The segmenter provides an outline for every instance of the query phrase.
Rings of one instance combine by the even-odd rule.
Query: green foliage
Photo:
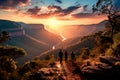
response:
[[[94,5],[93,6],[93,12],[97,12],[103,14],[107,14],[108,18],[108,21],[111,28],[111,41],[113,39],[114,31],[115,33],[117,29],[120,30],[118,27],[120,26],[117,26],[119,22],[120,25],[119,21],[120,19],[118,21],[118,17],[120,17],[120,13],[119,15],[120,11],[119,9],[116,9],[118,8],[113,5],[113,0],[98,0],[96,4]]]
[[[39,71],[39,69],[44,67],[48,65],[49,64],[49,60],[40,60],[39,58],[35,58],[35,59],[27,62],[22,66],[19,68],[18,69],[18,75],[21,76],[21,80],[36,80],[38,78],[38,80],[42,80],[41,74],[38,73],[37,75],[37,71]],[[40,76],[38,76],[38,75],[39,75]]]
[[[51,59],[51,55],[49,54],[48,54],[45,56],[45,60],[50,60]]]
[[[21,80],[21,79],[17,73],[18,73],[16,63],[13,59],[15,59],[19,57],[27,55],[26,54],[26,52],[21,48],[20,48],[13,46],[2,46],[1,44],[3,43],[9,39],[10,37],[8,33],[4,31],[0,33],[0,45],[1,45],[0,48],[0,80]]]
[[[49,61],[48,62],[48,64],[54,63],[55,62],[55,58],[53,54],[48,54],[45,56],[45,60]]]
[[[12,72],[17,68],[16,65],[15,61],[10,58],[9,58],[6,56],[2,57],[0,57],[0,65],[1,63],[0,69],[1,69],[8,72]]]
[[[104,55],[106,50],[108,49],[113,42],[113,40],[111,43],[111,38],[110,37],[100,36],[99,38],[99,35],[96,39],[95,46],[96,44],[96,50],[97,48],[98,52]]]
[[[117,43],[117,45],[120,41],[120,31],[118,34],[114,35],[114,43]]]
[[[22,79],[21,75],[18,74],[18,71],[19,67],[11,73],[9,75],[9,79],[7,80],[22,80],[21,77]]]
[[[53,54],[50,54],[46,55],[45,61],[46,60],[54,60],[54,55]]]
[[[0,33],[0,44],[1,44],[8,40],[10,37],[9,33],[8,33],[5,31],[4,31]]]
[[[91,36],[87,35],[89,36],[84,36],[81,38],[81,42],[82,41],[89,38]]]
[[[24,65],[20,67],[19,71],[18,71],[20,75],[24,75],[28,73],[35,72],[33,71],[38,71],[38,69],[39,69],[46,66],[49,62],[49,60],[45,60],[35,59],[30,61],[29,61],[24,64]]]
[[[114,44],[107,50],[106,55],[112,55],[118,57],[120,56],[120,31],[119,33],[114,35]]]
[[[7,72],[1,69],[0,70],[0,80],[8,80],[9,76]]]
[[[95,37],[100,36],[103,34],[103,31],[99,31],[97,32],[91,36]]]
[[[28,80],[45,80],[47,79],[43,78],[42,74],[35,72],[36,73],[32,73],[29,77]]]
[[[35,69],[36,69],[37,66],[38,68],[38,64],[36,62],[32,61],[26,63],[23,65],[24,66],[20,68],[19,73],[20,75],[24,75],[26,73],[30,72]]]
[[[111,20],[112,20],[112,22],[114,25],[114,32],[113,33],[115,34],[119,32],[120,32],[120,27],[119,29],[120,21],[120,15],[114,15]],[[107,32],[111,32],[112,27],[110,22],[107,22],[105,26],[107,30]]]
[[[24,50],[21,48],[20,48],[13,46],[0,46],[0,57],[3,56],[7,56],[14,59],[19,57],[24,56],[28,53],[24,52],[26,51]]]
[[[81,58],[86,59],[88,59],[90,54],[90,52],[88,48],[82,48],[81,51]]]
[[[113,55],[116,57],[120,57],[120,43],[119,43],[114,50]]]

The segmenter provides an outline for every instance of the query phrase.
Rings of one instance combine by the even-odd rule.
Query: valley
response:
[[[80,46],[86,45],[89,42],[81,42],[81,37],[86,36],[92,34],[93,34],[98,31],[103,31],[104,29],[104,23],[105,25],[106,21],[101,22],[97,24],[85,25],[74,25],[67,27],[67,26],[62,29],[63,30],[60,35],[54,34],[46,30],[45,29],[43,24],[26,24],[22,22],[17,22],[5,20],[0,20],[0,30],[2,31],[6,31],[10,33],[11,39],[4,44],[5,45],[17,46],[23,48],[29,54],[25,57],[22,57],[17,59],[18,63],[21,64],[22,64],[27,61],[34,58],[34,57],[39,56],[43,54],[53,54],[58,53],[58,52],[60,48],[65,49],[71,52],[72,51],[80,52]],[[90,44],[87,46],[88,47],[90,46]],[[66,31],[67,29],[67,33]],[[91,47],[92,45],[91,43]]]

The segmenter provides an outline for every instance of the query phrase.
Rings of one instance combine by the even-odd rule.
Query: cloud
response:
[[[77,18],[87,18],[98,17],[99,15],[98,14],[88,13],[79,13],[77,14],[72,14],[72,17]]]
[[[17,7],[18,6],[23,6],[27,5],[30,1],[31,0],[0,0],[0,9],[13,9]]]
[[[40,18],[47,18],[55,16],[53,17],[59,17],[68,15],[74,11],[75,10],[79,8],[80,7],[82,6],[71,6],[65,9],[63,9],[59,6],[55,5],[52,5],[50,6],[38,8],[38,7],[28,9],[26,13],[27,15],[28,13],[31,17]],[[44,9],[44,10],[43,11],[43,9]]]
[[[77,9],[72,12],[71,15],[74,14],[82,13],[83,12],[87,11],[87,6],[89,5],[83,5],[85,6],[81,6]]]
[[[59,6],[53,5],[52,6],[48,6],[48,9],[52,11],[61,11],[63,9]]]
[[[59,19],[66,20],[64,19],[70,20],[69,17],[78,18],[86,18],[90,17],[97,16],[97,14],[95,15],[92,13],[82,13],[85,12],[87,9],[88,5],[78,6],[69,6],[69,7],[64,9],[59,6],[55,5],[52,5],[48,6],[44,6],[40,8],[37,7],[37,6],[33,8],[29,8],[26,12],[26,13],[24,14],[29,15],[34,18],[38,18],[43,19],[53,17],[57,17]]]
[[[77,7],[79,6],[71,6],[66,9],[63,9],[62,12],[64,14],[60,15],[63,16],[67,15],[81,7],[82,6]]]
[[[86,12],[88,5],[84,5],[83,8],[84,12],[85,10]]]
[[[63,9],[59,6],[53,5],[52,6],[48,6],[49,11],[50,9],[49,14],[53,13],[52,14],[54,15],[57,16],[65,16],[69,14],[80,7],[76,6],[71,6],[65,9]]]
[[[54,0],[57,1],[55,2],[62,3],[62,0]]]
[[[35,8],[31,8],[27,10],[27,13],[34,15],[34,14],[37,15],[41,9],[42,8],[38,8],[38,6],[33,7]]]
[[[53,16],[55,16],[50,13],[48,14],[49,13],[44,13],[44,14],[32,15],[30,15],[31,17],[36,18],[45,19]]]

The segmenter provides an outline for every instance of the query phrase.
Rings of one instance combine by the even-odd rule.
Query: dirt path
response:
[[[70,67],[64,60],[61,65],[59,62],[56,62],[57,65],[59,70],[60,70],[60,73],[63,74],[63,75],[65,79],[66,80],[81,80],[79,76],[80,75],[74,74],[72,72],[72,67]]]

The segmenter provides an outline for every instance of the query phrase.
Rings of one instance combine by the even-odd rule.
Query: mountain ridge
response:
[[[103,20],[105,21],[102,21],[97,24],[83,25],[71,25],[65,26],[63,30],[62,29],[62,34],[67,38],[71,38],[80,37],[93,34],[99,31],[103,31],[105,29],[104,25],[105,25],[106,22],[107,24],[107,20]],[[67,29],[67,33],[66,31]]]

